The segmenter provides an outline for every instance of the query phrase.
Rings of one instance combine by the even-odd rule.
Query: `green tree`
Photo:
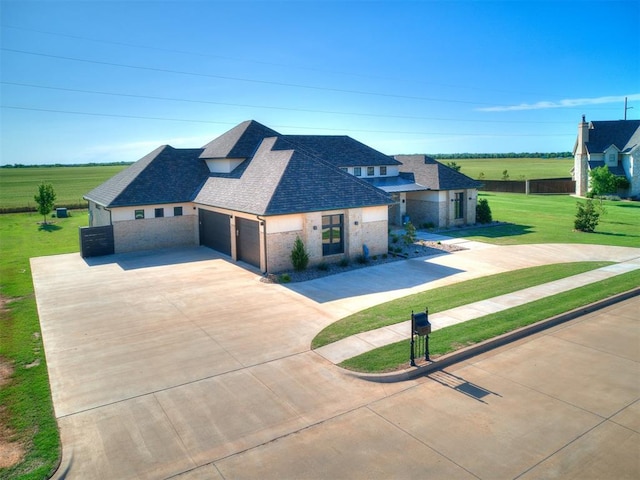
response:
[[[492,222],[492,215],[490,207],[487,199],[481,198],[483,199],[479,199],[478,203],[476,206],[476,222],[483,224]]]
[[[459,165],[455,162],[447,162],[444,164],[450,168],[451,168],[457,172],[460,172],[461,168],[461,165]]]
[[[502,173],[502,180],[505,181],[509,180],[509,177],[508,170],[505,169]]]
[[[414,243],[417,239],[415,226],[410,222],[407,222],[405,226],[405,233],[403,236],[404,241],[406,245],[410,245]]]
[[[296,237],[292,251],[290,257],[291,258],[294,270],[298,271],[302,271],[306,269],[309,261],[309,256],[306,250],[302,241],[299,237]]]
[[[38,205],[38,211],[44,218],[44,223],[47,224],[46,218],[48,214],[52,211],[56,197],[52,184],[42,182],[38,187],[38,194],[34,196],[34,200]]]
[[[601,166],[593,169],[589,172],[591,191],[594,196],[602,197],[602,196],[616,192],[617,186],[616,176],[605,166]]]
[[[574,223],[575,229],[581,231],[590,233],[594,231],[599,221],[600,214],[596,212],[592,199],[587,199],[586,203],[577,202],[577,211]]]

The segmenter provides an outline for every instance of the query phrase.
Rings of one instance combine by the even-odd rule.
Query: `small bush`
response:
[[[281,274],[278,278],[279,283],[289,283],[291,280],[291,278],[289,274],[285,273],[283,274]]]
[[[357,263],[361,264],[365,264],[368,263],[368,259],[365,255],[361,254],[362,255],[358,255],[356,258]]]
[[[430,222],[425,222],[427,223],[423,223],[422,226],[423,229],[431,229],[435,228],[435,227],[434,223]]]
[[[392,233],[391,238],[392,243],[397,243],[399,240],[399,236],[397,234],[393,234]]]
[[[329,266],[326,262],[322,262],[317,265],[317,269],[321,271],[327,271],[329,270]]]
[[[481,224],[492,223],[492,215],[490,207],[487,199],[481,198],[476,206],[476,221]]]
[[[292,251],[290,257],[291,258],[294,270],[298,271],[302,271],[306,269],[309,261],[309,256],[305,249],[304,245],[302,241],[299,237],[296,237]]]
[[[595,231],[595,228],[598,224],[600,215],[596,211],[592,200],[588,199],[585,203],[577,202],[577,211],[574,223],[575,229],[584,232],[591,233]]]
[[[372,260],[374,261],[378,260],[378,256],[377,255],[373,255],[375,256],[372,256]]]
[[[350,262],[349,258],[345,257],[343,257],[340,261],[338,266],[345,267],[349,266]]]
[[[406,245],[410,245],[416,241],[416,229],[414,225],[410,222],[407,222],[405,226],[405,234],[403,235],[403,239]]]
[[[386,259],[388,258],[388,254],[384,253],[386,254],[382,254],[382,259]]]

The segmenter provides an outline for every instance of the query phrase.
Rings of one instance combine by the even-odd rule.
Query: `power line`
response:
[[[131,98],[170,101],[189,103],[215,105],[257,109],[270,109],[277,110],[352,116],[401,119],[422,120],[479,123],[498,123],[547,124],[564,124],[567,122],[539,121],[519,121],[497,120],[477,120],[448,118],[428,117],[404,115],[387,115],[356,112],[346,112],[323,110],[248,104],[244,104],[172,97],[133,94],[93,90],[81,89],[5,81],[0,81],[0,84],[78,93],[82,93]]]
[[[276,128],[333,131],[364,133],[399,134],[441,136],[459,136],[500,137],[555,137],[574,136],[574,133],[566,134],[533,134],[529,133],[521,134],[470,133],[454,132],[449,133],[439,132],[395,131],[337,128],[292,126],[290,125],[272,125]],[[81,115],[114,118],[140,119],[147,120],[169,121],[210,124],[236,125],[232,122],[227,122],[203,120],[174,118],[102,113],[73,111],[66,110],[26,107],[11,105],[0,105],[0,108],[61,114]]]
[[[318,91],[322,91],[384,97],[389,98],[398,98],[423,101],[477,105],[489,105],[496,106],[492,103],[467,101],[414,96],[373,92],[307,85],[245,78],[185,71],[161,68],[109,62],[56,55],[46,54],[38,52],[2,47],[0,50],[15,53],[63,60],[124,68],[148,71],[201,77],[261,84],[307,89]]]

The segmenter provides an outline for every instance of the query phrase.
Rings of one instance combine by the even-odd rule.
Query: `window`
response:
[[[386,176],[387,174],[387,167],[385,166],[380,166],[380,175],[382,176]]]
[[[155,208],[155,217],[157,218],[164,217],[164,208]]]
[[[179,206],[175,207],[174,208],[174,216],[182,216],[183,214],[183,207]]]
[[[368,167],[367,168],[367,176],[373,176],[375,173],[375,167],[370,167],[372,166]]]
[[[135,219],[143,219],[145,218],[144,214],[144,210],[142,209],[140,210],[135,210]]]
[[[348,168],[346,167],[339,167],[341,171],[348,172]]]
[[[617,161],[617,155],[614,153],[608,155],[609,160],[608,163],[610,165],[616,165]]]
[[[354,167],[354,175],[360,177],[362,173],[361,172],[361,167]]]
[[[455,209],[454,214],[454,218],[457,219],[462,219],[464,216],[464,192],[460,192],[455,194],[454,203],[454,207]]]
[[[344,242],[343,237],[344,227],[342,214],[332,215],[322,216],[322,234],[323,256],[344,253]]]

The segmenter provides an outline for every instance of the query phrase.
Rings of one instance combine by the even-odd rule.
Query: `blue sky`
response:
[[[628,97],[627,119],[640,119],[640,1],[631,1],[310,1],[61,1],[1,0],[1,151],[0,164],[31,164],[135,161],[158,146],[199,147],[244,120],[254,119],[285,134],[347,134],[387,154],[416,153],[571,151],[582,113],[590,120],[616,120],[624,118],[624,96]]]

